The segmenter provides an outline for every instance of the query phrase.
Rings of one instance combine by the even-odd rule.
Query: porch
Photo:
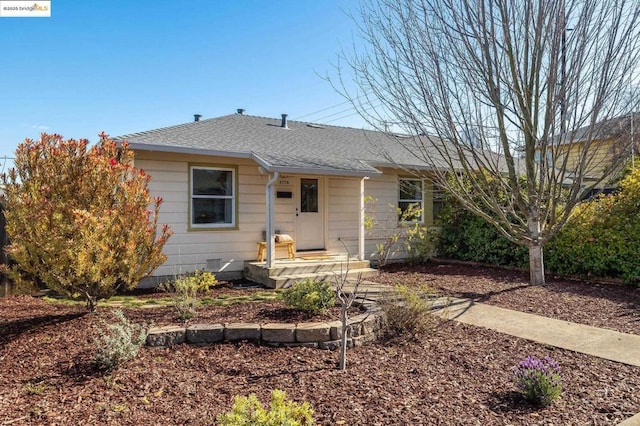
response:
[[[249,280],[266,286],[270,288],[284,288],[289,287],[295,282],[310,278],[319,281],[332,281],[346,274],[348,279],[356,279],[359,275],[363,278],[371,277],[377,275],[377,270],[370,267],[370,262],[366,260],[348,259],[347,255],[330,255],[320,254],[318,255],[304,255],[304,257],[297,257],[293,260],[289,259],[277,260],[273,262],[271,267],[267,267],[267,262],[247,261],[244,265],[244,277]]]

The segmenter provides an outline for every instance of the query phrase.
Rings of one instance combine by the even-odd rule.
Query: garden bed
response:
[[[255,392],[264,403],[273,388],[283,389],[294,400],[311,402],[318,424],[373,425],[507,425],[577,424],[612,425],[640,411],[640,369],[519,339],[488,330],[452,322],[439,321],[431,334],[418,343],[372,344],[348,351],[347,372],[337,371],[337,353],[306,348],[279,348],[243,343],[203,346],[178,345],[167,349],[142,348],[138,356],[107,376],[96,369],[92,361],[95,351],[91,337],[101,318],[111,319],[110,308],[99,308],[98,315],[86,314],[81,306],[59,305],[28,297],[0,298],[0,423],[23,424],[214,424],[215,415],[231,408],[233,396]],[[575,320],[612,324],[633,331],[638,321],[637,291],[631,288],[553,283],[538,289],[527,289],[521,276],[484,268],[436,267],[383,273],[383,280],[425,282],[446,291],[529,312],[569,315]],[[524,404],[514,392],[512,367],[528,355],[551,356],[562,368],[564,390],[561,399],[549,407],[540,408]],[[246,319],[265,307],[260,303],[248,303],[240,309]],[[158,310],[124,310],[138,321]]]
[[[389,284],[404,284],[412,286],[428,285],[441,294],[472,299],[479,302],[562,320],[628,333],[640,335],[640,288],[619,284],[591,283],[548,276],[546,286],[531,286],[528,282],[528,272],[451,263],[433,263],[424,266],[390,265],[381,272],[376,281]]]

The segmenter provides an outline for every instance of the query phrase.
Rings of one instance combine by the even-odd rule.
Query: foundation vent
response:
[[[220,270],[221,265],[221,261],[220,257],[215,259],[207,259],[206,262],[206,269],[209,270],[214,271],[216,272]]]

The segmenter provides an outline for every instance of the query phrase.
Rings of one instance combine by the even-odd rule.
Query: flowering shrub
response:
[[[521,392],[526,400],[532,403],[546,406],[552,403],[561,394],[562,388],[561,382],[560,369],[557,363],[547,356],[542,359],[539,359],[533,356],[528,356],[525,360],[520,362],[514,369],[515,375],[514,381],[519,392]]]
[[[119,145],[102,132],[100,141],[90,148],[88,140],[65,140],[59,135],[42,134],[40,140],[26,140],[16,148],[15,167],[0,179],[6,188],[3,203],[7,232],[11,244],[5,249],[15,265],[8,270],[13,280],[34,279],[51,289],[71,297],[84,298],[90,310],[95,310],[98,299],[111,297],[116,291],[135,288],[139,282],[167,259],[161,250],[171,233],[167,225],[159,226],[158,216],[161,199],[151,197],[148,190],[150,176],[133,166],[133,153],[124,142]]]

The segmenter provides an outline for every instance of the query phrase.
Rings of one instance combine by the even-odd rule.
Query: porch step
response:
[[[377,275],[377,270],[370,268],[370,261],[348,260],[346,258],[336,258],[329,260],[310,260],[298,259],[290,261],[278,261],[270,268],[266,268],[264,262],[245,262],[244,277],[251,281],[256,282],[271,288],[281,288],[290,286],[295,282],[310,278],[322,281],[330,280],[335,281],[336,277],[346,273],[349,269],[348,278],[353,279],[357,278],[358,274],[362,274],[363,278]]]
[[[339,274],[347,270],[347,265],[349,270],[365,269],[370,267],[370,261],[363,261],[351,260],[347,263],[345,259],[344,261],[299,261],[283,263],[279,263],[269,270],[269,276],[283,276],[305,274],[321,274],[327,272],[331,272]]]
[[[333,282],[337,279],[340,279],[340,271],[321,271],[305,273],[272,275],[268,278],[269,282],[268,286],[272,288],[286,288],[291,286],[296,282],[307,279],[311,279],[319,281],[329,281]],[[364,267],[365,268],[350,269],[347,275],[347,278],[352,280],[357,278],[359,275],[363,279],[375,276],[379,273],[377,270],[372,268]]]

